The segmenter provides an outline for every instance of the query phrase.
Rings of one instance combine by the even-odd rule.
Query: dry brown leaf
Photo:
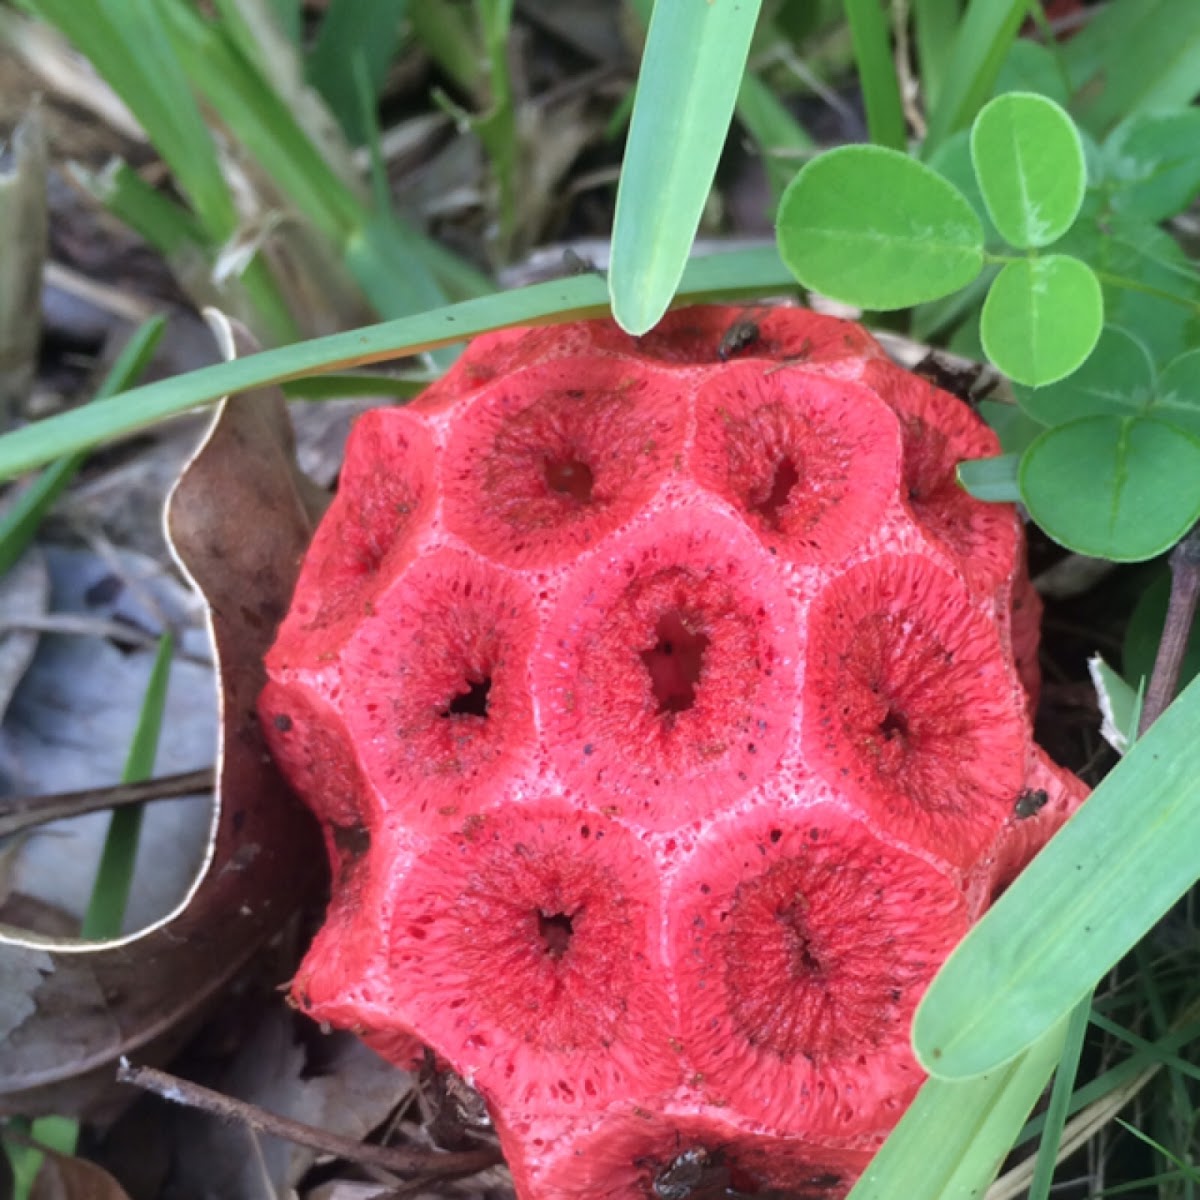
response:
[[[221,727],[216,815],[206,868],[180,907],[157,925],[135,936],[100,944],[38,937],[0,926],[0,1027],[8,1027],[0,1046],[0,1112],[86,1112],[110,1090],[116,1060],[123,1054],[145,1054],[153,1042],[160,1051],[186,1034],[189,1021],[311,892],[325,859],[313,823],[292,798],[266,752],[254,709],[263,680],[262,657],[287,604],[323,495],[297,471],[284,400],[276,390],[225,400],[168,502],[168,534],[178,561],[205,597],[219,664]],[[213,322],[227,358],[253,350],[245,335],[218,316]]]
[[[128,1194],[109,1173],[97,1165],[81,1158],[44,1150],[44,1159],[30,1193],[30,1200],[129,1200]]]

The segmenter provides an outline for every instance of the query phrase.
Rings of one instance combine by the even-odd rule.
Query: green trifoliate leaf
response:
[[[1002,95],[989,102],[976,117],[971,136],[971,153],[980,188],[993,221],[1001,235],[1014,246],[1025,249],[1044,247],[1061,237],[1073,223],[1082,203],[1088,178],[1081,139],[1069,115],[1053,101],[1033,93],[1015,92]]]
[[[995,365],[1017,383],[1037,387],[1056,382],[1079,367],[1094,348],[1103,328],[1104,310],[1101,287],[1093,272],[1084,262],[1064,254],[1017,260],[1008,263],[996,278],[984,303],[979,331],[986,354]]]
[[[1080,554],[1120,561],[1143,561],[1168,550],[1200,517],[1200,440],[1155,418],[1099,415],[1052,428],[1031,445],[1023,457],[1019,476],[1022,496],[1034,520],[1055,540]]]
[[[939,298],[964,286],[978,275],[983,261],[983,229],[977,216],[963,195],[936,172],[904,154],[877,146],[847,146],[825,153],[804,166],[785,193],[780,204],[777,233],[782,258],[802,284],[832,298],[867,309],[884,310],[904,308]]]
[[[1123,330],[1106,325],[1093,351],[1078,369],[1056,383],[1036,389],[1018,386],[1014,389],[1022,411],[1047,426],[1059,425],[1085,417],[1104,414],[1123,416],[1133,415],[1142,410],[1149,401],[1154,388],[1154,371],[1148,351],[1139,340]]]

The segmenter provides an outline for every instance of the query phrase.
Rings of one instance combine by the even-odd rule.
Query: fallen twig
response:
[[[472,1174],[502,1162],[499,1152],[490,1148],[460,1152],[447,1152],[379,1146],[340,1136],[267,1111],[256,1106],[153,1068],[132,1066],[123,1058],[117,1070],[117,1081],[142,1088],[170,1101],[227,1119],[237,1120],[260,1132],[340,1158],[402,1174],[417,1172],[430,1179]]]
[[[215,785],[215,776],[212,767],[128,784],[119,784],[75,792],[7,797],[0,801],[0,836],[9,836],[24,830],[65,818],[157,800],[178,798],[212,790]]]

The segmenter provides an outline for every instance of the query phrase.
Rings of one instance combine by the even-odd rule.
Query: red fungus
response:
[[[971,585],[986,594],[1013,572],[1018,549],[1019,525],[1012,507],[978,501],[958,485],[955,466],[963,460],[993,456],[1000,452],[999,440],[960,400],[888,362],[871,362],[865,369],[864,380],[898,412],[904,445],[904,499],[923,530],[956,561]]]
[[[609,543],[603,562],[578,569],[547,621],[534,679],[552,757],[567,786],[592,803],[612,806],[638,825],[664,829],[712,812],[718,804],[746,792],[777,760],[793,716],[797,651],[792,605],[780,582],[740,528],[721,513],[684,508],[661,513],[652,525]]]
[[[514,804],[485,815],[461,832],[433,842],[398,883],[386,943],[389,1007],[398,1021],[420,1032],[432,1047],[489,1095],[503,1095],[514,1111],[596,1110],[625,1097],[652,1099],[679,1081],[678,1057],[670,1050],[671,1022],[658,940],[661,918],[658,872],[652,857],[627,830],[600,814],[564,805],[533,810]]]
[[[843,1195],[871,1157],[870,1149],[769,1135],[725,1109],[672,1106],[654,1112],[631,1105],[620,1106],[590,1127],[550,1126],[542,1135],[549,1149],[530,1161],[522,1152],[525,1132],[500,1127],[502,1142],[515,1148],[508,1153],[523,1194],[552,1196],[572,1200],[747,1200],[832,1200]]]
[[[321,662],[357,627],[388,580],[398,574],[410,559],[431,517],[436,499],[433,441],[427,428],[400,410],[375,410],[364,415],[356,425],[355,436],[348,442],[338,493],[317,532],[303,565],[293,602],[268,661],[272,669]]]
[[[879,840],[863,823],[830,804],[820,803],[785,812],[759,811],[715,823],[676,878],[669,898],[673,974],[679,988],[684,1058],[696,1091],[708,1102],[730,1108],[768,1128],[805,1130],[811,1136],[849,1136],[883,1129],[914,1093],[922,1077],[909,1049],[908,1028],[917,999],[969,922],[965,900],[956,883],[921,859]]]
[[[673,378],[630,367],[626,360],[596,357],[546,363],[492,384],[457,421],[448,449],[444,487],[446,526],[489,557],[523,567],[574,561],[582,551],[633,517],[643,507],[675,465],[683,443],[684,413]]]
[[[844,558],[876,531],[896,494],[902,450],[895,423],[868,389],[789,368],[766,375],[760,364],[745,361],[709,377],[697,398],[697,425],[691,462],[698,482],[731,502],[767,547],[800,562],[820,562]]]
[[[852,567],[822,590],[809,615],[809,652],[805,681],[804,746],[808,762],[850,797],[880,827],[961,867],[969,867],[995,838],[1024,775],[1028,730],[1022,692],[991,621],[975,610],[964,584],[922,555],[884,556]]]
[[[537,621],[524,584],[485,562],[457,551],[441,550],[419,560],[375,606],[341,654],[333,676],[348,727],[356,737],[364,768],[386,803],[389,815],[417,828],[456,827],[497,793],[532,750],[535,737],[526,669]]]
[[[972,500],[954,480],[958,460],[994,452],[995,439],[961,402],[895,367],[860,327],[791,307],[682,309],[641,339],[600,320],[478,337],[451,371],[407,409],[372,412],[355,427],[336,499],[315,539],[269,664],[261,712],[273,753],[324,825],[335,878],[330,915],[292,986],[297,1003],[319,1019],[356,1029],[385,1054],[407,1063],[419,1037],[486,1098],[522,1200],[685,1200],[843,1197],[922,1081],[906,1037],[915,1003],[954,943],[1077,805],[1083,789],[1031,742],[1039,603],[1027,580],[1016,513]]]

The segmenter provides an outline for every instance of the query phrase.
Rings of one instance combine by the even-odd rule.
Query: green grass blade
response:
[[[1200,1081],[1200,1064],[1190,1063],[1179,1056],[1166,1047],[1161,1039],[1157,1042],[1145,1039],[1098,1012],[1091,1014],[1091,1022],[1096,1028],[1125,1043],[1164,1067],[1196,1081]]]
[[[385,318],[402,316],[438,308],[446,302],[445,293],[412,244],[423,236],[404,225],[390,212],[368,216],[361,227],[345,243],[344,262],[377,313]]]
[[[1141,0],[1137,3],[1109,4],[1063,47],[1062,54],[1078,96],[1076,114],[1087,129],[1099,137],[1124,119],[1140,112],[1163,112],[1186,107],[1200,92],[1200,3],[1179,4],[1176,0]]]
[[[1149,1045],[1149,1049],[1137,1053],[1076,1090],[1069,1101],[1068,1116],[1072,1116],[1134,1082],[1141,1073],[1159,1063],[1165,1063],[1179,1050],[1200,1036],[1200,1022],[1193,1022]],[[1045,1125],[1046,1115],[1042,1114],[1029,1121],[1015,1144],[1021,1147],[1040,1135]]]
[[[158,0],[124,0],[119,4],[107,4],[97,0],[26,0],[29,8],[68,37],[128,105],[170,168],[212,239],[220,241],[232,235],[237,223],[236,212],[217,159],[216,150],[165,29]]]
[[[929,1079],[848,1197],[853,1200],[977,1200],[992,1180],[1059,1060],[1063,1043],[1063,1030],[1056,1027],[1014,1061],[986,1075],[964,1081]]]
[[[325,161],[286,106],[252,66],[223,35],[221,29],[178,0],[168,0],[162,6],[174,50],[187,77],[287,199],[321,232],[338,243],[358,224],[361,209],[356,197]]]
[[[393,219],[402,229],[411,232],[409,244],[412,253],[435,277],[451,300],[463,300],[482,297],[493,293],[496,285],[490,278],[436,240],[419,235],[406,224],[401,217],[397,216]]]
[[[85,457],[84,453],[75,453],[57,461],[16,497],[0,519],[0,576],[11,568],[33,539],[45,514],[77,473]],[[165,318],[155,317],[145,323],[131,336],[96,393],[95,400],[111,396],[131,386],[145,369],[165,329]]]
[[[498,195],[498,229],[497,243],[499,258],[507,260],[515,233],[519,200],[518,170],[520,163],[520,150],[512,82],[509,69],[509,40],[514,0],[476,0],[488,64],[488,110],[471,122],[488,154],[496,182]]]
[[[327,9],[306,64],[307,77],[324,98],[349,138],[356,144],[366,144],[369,130],[363,123],[355,63],[362,63],[372,103],[377,101],[390,63],[399,43],[400,32],[408,7],[407,0],[335,0]]]
[[[1148,1135],[1131,1123],[1118,1117],[1116,1120],[1125,1130],[1174,1166],[1178,1173],[1177,1177],[1192,1182],[1200,1182],[1200,1171],[1192,1167],[1181,1159],[1178,1155],[1174,1154],[1158,1141]]]
[[[642,335],[661,318],[679,284],[715,173],[740,86],[761,0],[657,0],[653,9],[617,197],[610,276],[613,315],[626,331]]]
[[[1027,13],[1028,0],[972,0],[959,26],[947,64],[946,73],[936,101],[928,113],[928,131],[923,153],[926,157],[952,133],[969,125],[978,111],[990,96],[1004,59]]]
[[[739,91],[736,110],[738,120],[757,145],[763,158],[773,202],[776,206],[803,159],[817,149],[816,143],[769,87],[751,71],[746,73]]]
[[[76,180],[111,213],[131,228],[166,258],[172,258],[192,247],[206,256],[212,253],[214,245],[203,227],[193,214],[147,182],[123,160],[111,160],[101,171],[94,173],[76,165],[72,171]]]
[[[132,882],[144,807],[137,805],[113,811],[90,902],[83,922],[80,936],[88,941],[119,937]],[[168,633],[160,641],[121,781],[125,783],[139,782],[151,776],[161,731],[174,642]]]
[[[299,44],[302,32],[302,0],[269,0],[270,6],[274,12],[281,28],[293,42]]]
[[[1009,453],[986,459],[969,460],[960,463],[957,470],[958,481],[973,497],[990,502],[1013,503],[1021,501],[1018,477],[1019,454]]]
[[[902,151],[907,149],[907,129],[893,57],[888,20],[879,0],[844,0],[866,110],[868,129],[872,142]]]
[[[185,70],[235,136],[299,212],[336,245],[343,249],[346,265],[381,316],[401,316],[443,304],[446,296],[421,257],[409,243],[422,236],[403,229],[389,214],[372,214],[325,160],[279,97],[213,25],[174,0],[167,9],[174,42]]]
[[[368,220],[360,238],[351,238],[345,253],[348,267],[381,317],[398,317],[427,308],[436,308],[450,299],[463,300],[493,291],[492,282],[450,251],[412,229],[392,208],[388,166],[384,161],[382,136],[365,61],[360,58],[355,65],[354,76],[359,88],[359,120],[366,133],[366,144],[371,163],[371,190],[374,201],[374,216]],[[408,259],[414,259],[425,268],[412,271]],[[422,302],[414,302],[414,293],[419,291]]]
[[[936,106],[946,74],[949,68],[960,14],[959,0],[914,0],[913,12],[917,57],[920,68],[922,98],[927,111]]]
[[[590,274],[545,282],[511,292],[490,295],[421,314],[260,353],[157,382],[39,422],[0,437],[0,479],[10,478],[61,456],[143,430],[164,419],[235,392],[384,361],[459,342],[489,330],[514,325],[602,316],[607,312],[607,289],[601,276]],[[744,299],[794,292],[795,282],[772,247],[700,258],[687,265],[678,296],[681,303]]]
[[[72,171],[77,181],[115,216],[128,225],[165,256],[178,281],[198,304],[210,301],[215,288],[220,303],[251,324],[259,336],[270,345],[294,341],[299,335],[292,312],[263,260],[255,256],[240,273],[216,283],[212,277],[212,265],[222,245],[212,239],[194,215],[142,180],[126,163],[117,160],[95,174],[77,166]]]
[[[434,377],[426,374],[407,376],[349,372],[304,378],[285,384],[283,389],[289,398],[316,401],[362,397],[410,399],[418,394],[434,381]]]
[[[925,1068],[949,1078],[963,1078],[989,1071],[1013,1058],[1062,1017],[1150,929],[1197,877],[1196,845],[1200,843],[1200,742],[1194,734],[1200,719],[1200,682],[1197,678],[1137,742],[1073,818],[1008,889],[950,957],[924,997],[914,1020],[914,1046]]]
[[[1045,1119],[1044,1131],[1039,1145],[1034,1175],[1030,1187],[1028,1200],[1048,1200],[1060,1144],[1069,1108],[1091,1009],[1090,995],[1073,1010],[1068,1020],[1060,1058]]]
[[[481,101],[483,97],[484,77],[482,63],[483,59],[476,34],[464,11],[447,0],[411,0],[410,18],[416,39],[458,88]]]
[[[26,1136],[50,1150],[66,1155],[75,1155],[81,1125],[77,1119],[55,1115],[38,1117],[31,1124],[22,1118],[11,1119],[7,1126],[19,1135]],[[11,1200],[28,1200],[35,1195],[35,1184],[44,1159],[44,1153],[34,1146],[5,1139],[0,1128],[0,1142],[12,1168]]]

